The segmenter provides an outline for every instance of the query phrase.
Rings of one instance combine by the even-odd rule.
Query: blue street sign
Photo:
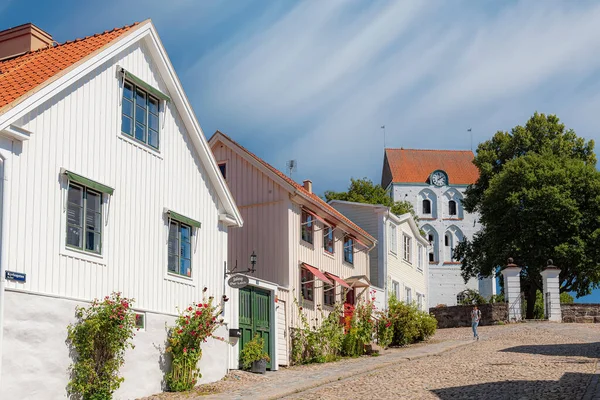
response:
[[[5,277],[7,280],[11,280],[21,282],[26,282],[26,274],[17,272],[10,271],[6,270],[8,271],[5,271]]]

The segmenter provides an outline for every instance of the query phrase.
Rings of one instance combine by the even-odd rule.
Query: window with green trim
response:
[[[102,248],[102,193],[93,190],[81,185],[70,183],[68,188],[67,201],[67,225],[66,246],[88,252],[101,254]]]
[[[192,227],[178,221],[171,220],[170,225],[168,241],[168,271],[171,273],[187,277],[191,277],[192,270],[191,259],[191,243]]]
[[[123,89],[122,112],[122,132],[127,135],[155,149],[159,149],[159,100],[142,89],[131,83],[125,80]]]

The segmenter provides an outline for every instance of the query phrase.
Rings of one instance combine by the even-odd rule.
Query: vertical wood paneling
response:
[[[188,135],[180,115],[171,102],[161,115],[160,150],[159,155],[124,138],[120,132],[120,85],[115,75],[116,65],[121,65],[152,85],[167,92],[165,85],[142,43],[123,52],[18,122],[35,134],[14,157],[10,179],[17,183],[11,192],[11,212],[9,243],[9,269],[27,273],[27,283],[6,282],[9,287],[84,299],[104,296],[117,289],[136,300],[136,306],[154,311],[174,313],[176,306],[182,307],[201,298],[204,285],[216,299],[223,294],[222,271],[227,249],[227,231],[218,222],[219,201]],[[62,242],[64,192],[58,177],[61,166],[116,188],[104,211],[103,259],[99,262],[92,262],[61,254]],[[166,280],[167,227],[163,215],[163,208],[168,208],[203,222],[193,239],[193,282],[183,283]]]

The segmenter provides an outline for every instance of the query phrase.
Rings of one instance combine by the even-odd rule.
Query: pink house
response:
[[[295,300],[301,305],[309,320],[320,319],[319,307],[329,313],[337,301],[353,305],[369,292],[369,253],[377,243],[375,239],[312,192],[312,181],[306,180],[302,186],[244,148],[218,130],[208,142],[245,222],[244,228],[229,231],[228,248],[228,270],[244,271],[248,270],[250,254],[257,255],[255,273],[247,273],[251,284],[239,290],[239,314],[232,327],[240,329],[241,335],[236,352],[256,333],[264,337],[272,360],[269,366],[272,370],[289,363],[290,329],[298,326],[298,310]]]

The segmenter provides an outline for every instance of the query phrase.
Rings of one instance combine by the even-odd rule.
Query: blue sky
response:
[[[457,0],[372,1],[334,0],[323,1],[205,0],[88,1],[60,0],[48,1],[0,0],[0,30],[30,21],[50,33],[56,41],[61,42],[151,18],[167,50],[207,137],[219,128],[282,171],[288,159],[298,160],[297,180],[312,178],[316,192],[345,189],[351,177],[367,177],[380,182],[383,148],[382,124],[386,126],[387,147],[454,149],[470,149],[468,128],[472,128],[473,146],[499,131],[524,123],[535,111],[556,114],[581,136],[598,141],[598,115],[600,97],[600,2]]]

